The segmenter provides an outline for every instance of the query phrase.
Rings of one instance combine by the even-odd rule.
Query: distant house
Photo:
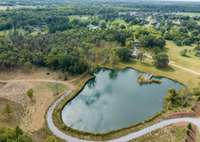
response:
[[[133,42],[133,48],[137,48],[137,49],[141,47],[141,45],[140,41],[136,40]]]
[[[137,59],[139,52],[140,54],[139,48],[141,47],[141,43],[139,41],[135,41],[133,42],[132,53],[132,57],[136,57]]]
[[[137,48],[133,48],[135,49],[132,49],[132,55],[131,53],[132,57],[136,57],[134,58],[138,57],[139,52]]]
[[[181,23],[182,22],[178,19],[179,20],[172,20],[172,23],[176,25],[180,25]]]
[[[156,29],[160,28],[161,23],[160,25],[159,21],[155,26]]]
[[[150,24],[155,26],[158,22],[157,21],[155,18],[153,19],[151,19]]]
[[[89,24],[87,27],[91,30],[101,29],[100,28],[100,27],[92,24]]]

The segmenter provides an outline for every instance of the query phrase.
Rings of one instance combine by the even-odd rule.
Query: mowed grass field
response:
[[[129,66],[137,69],[141,71],[152,73],[152,74],[160,76],[164,76],[178,81],[184,84],[190,88],[192,88],[199,87],[200,83],[200,76],[197,75],[179,68],[175,67],[171,65],[167,68],[165,69],[161,69],[155,68],[155,66],[153,64],[153,60],[146,58],[143,63],[141,63],[137,61],[135,63],[123,64],[119,66]],[[166,41],[166,45],[167,53],[169,56],[170,61],[177,65],[181,66],[181,67],[189,69],[194,71],[200,73],[200,58],[194,56],[194,51],[193,53],[194,46],[178,46],[174,43],[171,41]],[[187,57],[181,56],[180,52],[185,49],[189,50],[191,51],[187,53]]]
[[[175,67],[170,66],[169,68],[165,69],[161,69],[155,68],[155,67],[152,62],[152,60],[147,59],[142,63],[138,62],[130,63],[125,63],[116,65],[118,68],[131,67],[143,72],[147,72],[152,74],[156,76],[163,76],[171,79],[176,80],[182,83],[188,87],[191,88],[199,87],[200,80],[200,76],[198,76],[189,72],[183,70]]]
[[[193,48],[194,50],[194,46],[178,46],[174,43],[171,41],[167,41],[166,44],[167,51],[170,58],[170,60],[174,61],[177,64],[182,66],[193,70],[197,72],[200,72],[200,58],[195,56],[194,53]],[[187,49],[188,50],[187,55],[188,56],[181,56],[180,52],[185,49]]]

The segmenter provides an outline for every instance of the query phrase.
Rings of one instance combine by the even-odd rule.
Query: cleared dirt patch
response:
[[[55,88],[59,93],[65,90],[67,88],[63,85],[55,83],[33,82],[10,82],[12,83],[7,83],[7,84],[0,88],[0,97],[7,99],[20,104],[23,106],[24,110],[24,116],[23,116],[21,121],[20,126],[24,131],[31,133],[39,130],[43,128],[45,124],[45,115],[48,108],[51,103],[58,97],[55,93]],[[33,89],[33,100],[32,100],[28,97],[26,93],[29,89]]]
[[[10,71],[7,70],[3,71],[0,72],[0,79],[3,80],[20,79],[35,79],[33,78],[40,79],[58,79],[60,75],[62,74],[58,72],[54,72],[49,70],[45,68],[35,68],[33,69],[28,71],[26,70],[21,69],[17,69]]]
[[[0,81],[0,88],[4,86],[6,83],[1,83]]]

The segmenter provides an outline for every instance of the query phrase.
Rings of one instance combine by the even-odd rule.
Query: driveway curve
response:
[[[184,117],[186,118],[180,118],[164,120],[153,125],[149,127],[147,127],[143,129],[136,132],[133,132],[124,136],[110,140],[106,141],[109,142],[126,142],[137,138],[145,135],[151,132],[173,124],[184,122],[189,123],[193,123],[191,124],[196,125],[200,130],[200,119],[196,118]],[[68,94],[66,93],[62,96],[51,105],[47,113],[47,123],[48,127],[53,134],[59,138],[69,142],[90,142],[92,141],[84,140],[80,139],[66,134],[58,129],[55,125],[53,121],[53,112],[55,108]]]

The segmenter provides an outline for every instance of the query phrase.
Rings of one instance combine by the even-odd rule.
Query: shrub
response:
[[[186,49],[182,50],[181,50],[180,54],[182,55],[180,56],[187,56],[187,54],[188,50]]]
[[[47,142],[58,142],[57,138],[53,136],[51,136],[47,137],[48,138],[44,141]]]
[[[164,68],[168,66],[169,62],[169,58],[167,54],[162,52],[157,54],[154,56],[154,63],[156,66],[156,67],[160,68]]]
[[[27,94],[28,97],[32,100],[33,100],[33,89],[29,89],[26,94]]]

